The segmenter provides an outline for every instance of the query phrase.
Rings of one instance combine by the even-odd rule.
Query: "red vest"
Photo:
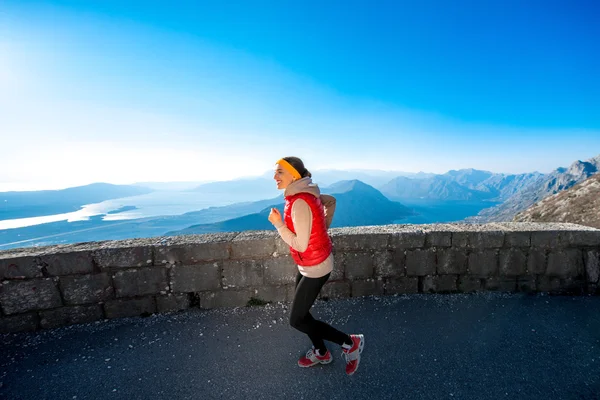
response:
[[[285,198],[284,215],[284,221],[286,225],[292,232],[296,233],[294,229],[291,213],[292,207],[294,202],[299,199],[303,199],[310,207],[312,214],[312,227],[307,248],[304,252],[300,252],[290,247],[291,254],[296,263],[301,266],[313,266],[322,263],[332,253],[332,243],[327,231],[323,205],[320,199],[311,194],[302,192]]]

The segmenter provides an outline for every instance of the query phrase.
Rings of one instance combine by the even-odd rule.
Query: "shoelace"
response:
[[[306,358],[312,361],[314,361],[315,360],[317,356],[314,350],[314,349],[311,348],[311,349],[307,351],[306,356]]]
[[[350,362],[355,360],[358,359],[359,353],[358,349],[356,349],[356,350],[350,353],[348,353],[344,351],[342,351],[342,358],[347,362],[345,363],[350,363]]]

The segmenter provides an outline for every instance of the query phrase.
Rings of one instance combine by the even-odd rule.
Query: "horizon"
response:
[[[230,179],[218,180],[207,180],[203,181],[197,180],[173,181],[139,181],[123,183],[117,183],[102,181],[89,182],[72,186],[39,188],[28,188],[28,186],[19,186],[23,189],[13,190],[3,190],[4,187],[11,187],[0,183],[0,193],[17,192],[55,191],[78,187],[83,187],[96,184],[123,185],[124,186],[144,186],[144,184],[182,184],[187,183],[200,185],[219,182],[227,182],[239,180],[265,178],[271,172],[267,170],[260,174],[242,176]],[[497,175],[517,175],[507,173],[476,169],[474,168],[465,168],[461,169],[453,169],[440,173],[427,172],[421,170],[416,172],[389,170],[359,169],[319,169],[311,171],[314,180],[318,183],[318,172],[331,172],[350,173],[354,172],[367,174],[371,173],[390,174],[399,174],[392,179],[397,177],[406,176],[410,178],[413,175],[425,174],[444,175],[456,171],[465,171],[472,170],[489,173]],[[533,171],[525,172],[523,174],[534,173],[540,173],[545,174],[567,166],[560,166],[548,172]],[[586,161],[584,160],[575,160],[578,161]],[[357,178],[353,180],[361,180]]]
[[[545,173],[600,154],[600,55],[595,49],[600,27],[594,20],[600,5],[590,1],[529,3],[513,0],[499,4],[464,3],[457,5],[431,0],[416,4],[404,1],[374,5],[360,1],[341,7],[331,3],[307,2],[301,7],[267,0],[263,6],[180,3],[175,7],[158,2],[57,0],[44,2],[7,0],[0,5],[0,128],[3,149],[11,149],[0,160],[0,192],[20,190],[54,190],[100,182],[112,183],[221,181],[265,174],[282,155],[299,155],[310,171],[364,169],[414,173],[425,170],[438,174],[469,168],[503,174]]]

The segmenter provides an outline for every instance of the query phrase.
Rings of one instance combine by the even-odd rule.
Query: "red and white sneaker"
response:
[[[346,362],[346,375],[352,375],[355,373],[359,366],[361,354],[364,348],[365,341],[362,333],[357,335],[350,335],[353,342],[353,345],[349,350],[343,349],[342,356]]]
[[[298,361],[298,365],[301,367],[310,367],[320,363],[321,364],[327,364],[331,363],[333,359],[329,350],[328,350],[324,356],[317,355],[315,349],[311,348],[306,354],[305,356],[301,357]]]

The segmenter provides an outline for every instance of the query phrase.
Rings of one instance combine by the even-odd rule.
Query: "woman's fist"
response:
[[[269,215],[268,219],[274,226],[281,224],[282,220],[281,214],[280,213],[278,209],[274,208],[272,208]]]

